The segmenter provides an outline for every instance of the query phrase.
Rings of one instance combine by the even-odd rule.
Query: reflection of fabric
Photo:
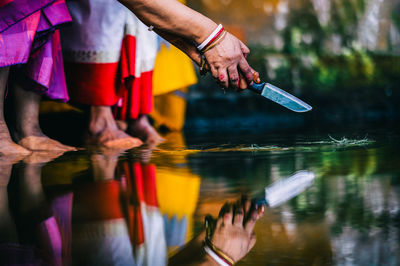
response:
[[[167,215],[163,215],[165,227],[167,244],[170,247],[179,247],[183,246],[186,242],[187,233],[188,225],[187,217],[183,215],[182,219],[178,220],[177,216],[175,215],[170,219]]]
[[[132,241],[134,245],[136,265],[166,265],[167,261],[167,250],[164,232],[164,226],[163,219],[159,210],[158,205],[156,189],[156,177],[155,166],[151,164],[143,164],[135,162],[134,163],[124,162],[123,167],[124,178],[126,179],[126,190],[128,202],[128,222],[130,229]]]
[[[120,218],[121,219],[110,219],[88,222],[84,224],[76,225],[73,228],[73,233],[72,237],[73,241],[72,250],[72,265],[135,265],[132,250],[132,246],[130,242],[128,230],[124,219]]]
[[[163,215],[166,228],[166,233],[168,246],[173,248],[180,246],[193,237],[193,216],[197,205],[200,188],[201,178],[192,172],[187,165],[186,156],[173,156],[165,158],[161,158],[162,161],[168,161],[176,166],[160,167],[157,170],[156,186],[157,192],[157,198],[159,202],[160,210]],[[181,132],[173,132],[165,136],[167,140],[165,144],[169,148],[182,150],[186,145],[183,136]]]
[[[112,181],[92,183],[85,185],[80,185],[74,194],[74,217],[75,217],[72,235],[72,265],[134,265],[133,260],[132,246],[130,242],[128,228],[122,212],[122,208],[120,202],[120,182],[113,180]]]
[[[73,197],[73,193],[71,192],[65,194],[57,196],[56,198],[52,200],[52,204],[51,204],[54,215],[57,222],[60,234],[62,243],[62,259],[63,265],[71,265],[71,225]]]
[[[21,64],[26,64],[25,66],[17,68],[24,74],[17,77],[19,78],[24,77],[28,83],[25,87],[32,88],[36,91],[52,99],[68,100],[68,96],[65,83],[64,72],[59,34],[56,26],[71,21],[70,17],[64,1],[63,0],[49,1],[30,1],[14,0],[0,8],[0,67]],[[34,84],[30,84],[33,80]]]
[[[80,103],[94,105],[105,105],[110,106],[114,105],[123,97],[120,103],[120,115],[135,118],[140,114],[146,114],[150,112],[152,107],[152,74],[157,46],[156,35],[148,31],[146,26],[137,19],[126,7],[114,0],[80,0],[78,1],[69,1],[68,5],[74,20],[73,27],[63,30],[63,44],[68,82],[72,101]]]

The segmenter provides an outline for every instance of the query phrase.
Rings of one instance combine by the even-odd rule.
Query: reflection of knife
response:
[[[257,197],[252,201],[257,205],[265,205],[269,207],[276,207],[298,195],[304,191],[308,188],[314,183],[315,175],[312,171],[302,171],[297,172],[291,176],[277,181],[265,188],[265,192],[261,197]]]
[[[290,176],[277,181],[265,188],[261,195],[255,196],[252,201],[252,207],[257,209],[262,205],[272,208],[276,207],[282,204],[295,197],[304,191],[308,188],[314,183],[315,175],[312,171],[307,171],[303,170],[297,172]],[[206,238],[211,239],[211,238],[216,226],[216,220],[211,215],[207,215],[205,218]]]
[[[298,112],[306,112],[311,110],[312,108],[311,106],[294,96],[279,88],[271,84],[267,83],[257,83],[253,82],[248,88],[264,97],[269,99],[293,111]]]

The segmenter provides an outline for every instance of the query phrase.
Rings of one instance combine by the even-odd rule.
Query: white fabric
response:
[[[89,223],[81,224],[73,226],[72,237],[73,241],[72,250],[72,265],[122,265],[134,265],[134,260],[131,243],[129,237],[129,233],[126,222],[123,218],[106,220]]]
[[[164,229],[164,221],[159,209],[155,207],[151,206],[147,206],[143,203],[141,206],[143,225],[144,229],[145,241],[144,245],[136,247],[136,265],[141,266],[143,265],[166,266],[168,258],[167,253],[167,246],[165,234]]]
[[[114,63],[120,60],[122,40],[127,34],[136,37],[136,47],[135,76],[139,77],[140,73],[149,71],[153,69],[157,50],[157,43],[156,34],[148,30],[146,26],[128,9],[117,1],[113,0],[69,0],[67,4],[73,20],[72,26],[66,28],[62,30],[62,41],[64,57],[65,61],[81,63]]]

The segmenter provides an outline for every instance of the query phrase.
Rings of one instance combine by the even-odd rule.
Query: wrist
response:
[[[199,29],[198,28],[197,33],[194,37],[193,41],[198,44],[200,44],[207,39],[218,26],[218,24],[217,24],[211,20],[209,20],[209,21],[203,24],[202,25],[201,29]]]
[[[205,253],[204,256],[203,263],[204,261],[203,265],[212,266],[220,266],[220,264],[216,261],[207,253]]]
[[[206,238],[204,242],[203,247],[204,252],[208,255],[208,257],[214,259],[212,260],[218,264],[216,265],[223,266],[231,266],[235,264],[235,261],[220,249],[213,245],[211,241],[207,238]]]

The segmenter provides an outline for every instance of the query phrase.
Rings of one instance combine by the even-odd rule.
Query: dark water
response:
[[[88,150],[65,154],[57,158],[41,153],[25,158],[0,158],[0,264],[97,265],[165,265],[169,256],[203,230],[203,223],[206,213],[216,216],[225,202],[239,199],[242,194],[254,195],[263,191],[265,187],[300,170],[306,170],[315,172],[315,182],[307,190],[278,207],[268,209],[256,225],[257,244],[239,264],[251,265],[400,265],[400,170],[399,135],[385,132],[367,135],[350,135],[306,134],[300,135],[264,134],[254,135],[244,134],[232,136],[228,133],[211,135],[188,135],[186,141],[182,134],[169,134],[166,142],[153,151],[143,149],[126,152],[99,150]]]

